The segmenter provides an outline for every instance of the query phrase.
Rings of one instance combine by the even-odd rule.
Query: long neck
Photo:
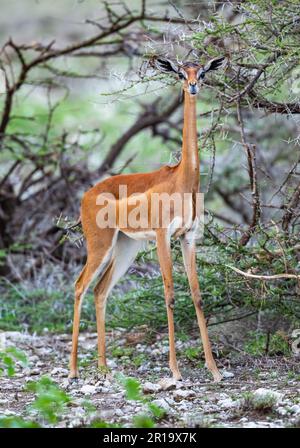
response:
[[[199,177],[199,165],[198,142],[197,132],[196,115],[196,96],[192,96],[185,90],[184,97],[184,115],[183,134],[182,157],[180,165],[182,174],[184,178],[188,183],[190,185],[197,188],[200,182]]]

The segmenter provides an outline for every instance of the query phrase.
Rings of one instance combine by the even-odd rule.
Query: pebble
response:
[[[81,387],[80,391],[85,394],[88,395],[94,394],[96,392],[96,388],[95,386],[86,384]]]
[[[235,408],[239,406],[239,401],[237,400],[233,400],[229,397],[230,398],[223,399],[218,401],[218,405],[223,409],[226,409]]]
[[[290,407],[290,411],[294,414],[300,414],[300,406],[296,404]]]
[[[195,396],[195,392],[191,390],[186,390],[178,389],[180,390],[175,390],[173,393],[174,398],[177,399],[184,399],[188,398],[193,397]]]
[[[175,380],[172,378],[162,378],[158,383],[162,390],[166,391],[171,390],[176,388],[176,380]]]
[[[149,382],[145,382],[143,386],[143,392],[146,393],[155,393],[161,390],[161,388],[162,388],[160,384],[156,384]]]
[[[248,418],[246,417],[242,417],[239,421],[242,423],[249,421],[248,420]]]
[[[160,408],[162,408],[165,412],[169,413],[171,411],[171,407],[170,406],[164,398],[160,398],[162,399],[156,399],[151,402]]]
[[[137,372],[143,373],[148,372],[150,368],[150,364],[146,364],[144,365],[140,365],[142,366],[138,367]]]
[[[55,369],[54,367],[50,373],[53,376],[57,376],[64,377],[68,376],[68,370],[63,368],[57,367],[55,367]]]
[[[107,366],[111,369],[115,369],[119,366],[117,364],[114,360],[108,360],[107,362]]]
[[[29,375],[31,376],[40,375],[41,373],[40,369],[32,369],[31,371],[30,369]]]
[[[228,371],[222,371],[221,373],[224,379],[234,378],[233,377],[235,376],[232,372]]]
[[[287,415],[288,411],[283,407],[279,407],[278,406],[277,411],[281,416],[283,416]]]

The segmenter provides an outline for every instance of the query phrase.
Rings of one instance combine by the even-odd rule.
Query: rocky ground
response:
[[[36,381],[45,374],[70,395],[71,401],[54,426],[64,427],[87,426],[97,419],[132,427],[134,418],[138,415],[145,414],[148,408],[146,403],[127,399],[124,387],[116,376],[116,372],[120,372],[127,376],[136,378],[140,382],[144,395],[148,402],[153,402],[165,412],[156,423],[157,427],[281,427],[300,426],[300,379],[299,358],[271,357],[255,358],[243,353],[230,354],[225,358],[218,359],[218,363],[224,376],[224,380],[218,384],[213,383],[207,370],[199,367],[199,361],[188,360],[186,355],[200,344],[198,340],[177,343],[177,350],[184,381],[175,383],[168,378],[167,359],[168,346],[166,338],[159,336],[151,344],[146,342],[144,333],[125,334],[120,331],[108,334],[108,351],[110,372],[105,374],[97,371],[95,362],[96,334],[89,333],[80,336],[80,362],[81,380],[70,383],[67,378],[67,367],[70,348],[70,335],[51,335],[39,336],[24,334],[17,332],[5,332],[0,335],[2,347],[14,346],[26,353],[28,360],[28,367],[17,366],[15,375],[11,378],[4,375],[0,378],[0,416],[20,416],[37,420],[44,425],[49,425],[30,410],[30,404],[35,398],[34,393],[26,390],[26,384],[30,381]]]

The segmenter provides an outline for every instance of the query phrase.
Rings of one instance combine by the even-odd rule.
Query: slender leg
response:
[[[165,230],[160,229],[156,233],[157,251],[164,285],[165,297],[167,312],[168,321],[169,339],[169,351],[170,355],[169,360],[170,368],[172,372],[174,379],[181,380],[182,378],[178,368],[175,349],[174,328],[173,309],[174,311],[174,290],[172,274],[172,261],[171,254],[170,241]]]
[[[72,349],[70,359],[70,370],[69,377],[70,379],[78,377],[77,360],[78,344],[79,330],[81,310],[82,302],[86,291],[92,279],[93,274],[96,270],[98,266],[87,263],[83,269],[77,280],[75,284],[75,290],[74,313],[73,324],[72,345]]]
[[[207,367],[211,372],[215,381],[220,381],[222,377],[216,365],[212,352],[209,338],[204,314],[202,308],[201,294],[198,279],[196,265],[196,261],[195,242],[192,235],[186,234],[181,238],[181,244],[185,268],[187,273],[193,301],[195,308],[204,350],[205,358]]]
[[[142,242],[131,239],[121,232],[120,231],[117,241],[111,263],[103,276],[99,281],[94,290],[95,296],[95,301],[98,337],[98,367],[106,366],[105,341],[105,311],[107,298],[110,292],[118,281],[125,273],[135,258],[137,253],[141,247]]]
[[[100,246],[98,242],[94,242],[95,244],[91,241],[88,242],[88,255],[87,262],[75,284],[75,291],[74,314],[73,324],[72,349],[70,359],[70,368],[69,379],[78,378],[77,360],[78,342],[80,319],[82,302],[85,294],[90,284],[95,276],[106,268],[111,256],[111,249],[114,245],[113,234],[106,234],[106,242]]]
[[[98,342],[98,367],[100,368],[107,365],[106,363],[105,330],[105,317],[106,301],[109,291],[112,278],[113,268],[113,262],[107,270],[96,286],[94,290],[95,299],[96,317],[97,324]]]

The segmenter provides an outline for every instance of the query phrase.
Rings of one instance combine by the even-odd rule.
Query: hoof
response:
[[[79,375],[77,371],[73,372],[71,371],[68,376],[69,382],[72,383],[78,381],[79,377]]]
[[[176,381],[182,381],[183,379],[181,374],[179,373],[181,372],[175,372],[177,373],[173,373],[173,379]]]
[[[219,372],[212,372],[213,377],[214,381],[214,382],[218,383],[218,382],[222,381],[223,377],[222,376]]]

